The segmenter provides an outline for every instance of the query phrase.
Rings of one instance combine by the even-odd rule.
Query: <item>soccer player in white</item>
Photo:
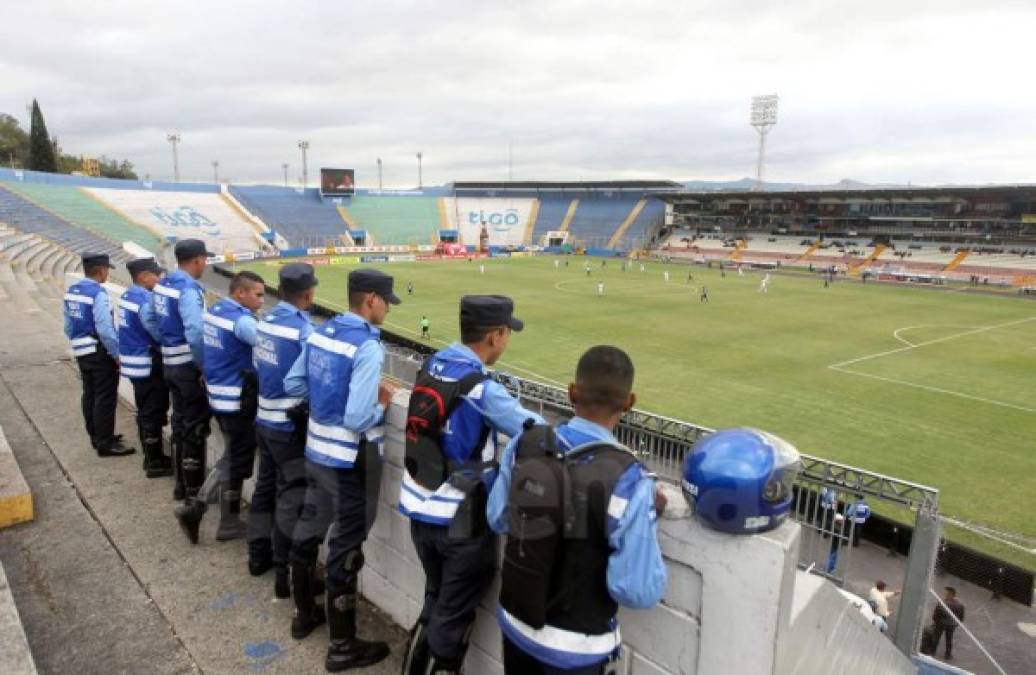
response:
[[[604,283],[602,282],[598,282],[597,287],[597,292],[598,296],[603,296],[604,294]]]
[[[555,269],[558,269],[560,265],[560,260],[556,259],[554,261],[554,265]]]
[[[485,270],[485,268],[484,264],[480,264],[479,268],[480,274],[484,274]]]
[[[669,281],[669,273],[670,272],[666,271],[664,273],[664,280],[667,284]]]
[[[743,267],[740,265],[739,264],[737,268],[738,271],[738,275],[743,277],[744,275]]]
[[[768,292],[768,286],[770,279],[769,273],[766,273],[762,279],[759,288],[759,292],[764,293],[764,294]]]
[[[642,274],[645,270],[645,268],[643,264],[641,264],[640,267],[640,271]]]

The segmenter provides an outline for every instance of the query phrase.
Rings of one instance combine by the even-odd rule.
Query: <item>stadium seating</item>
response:
[[[0,221],[25,234],[34,234],[65,247],[71,251],[79,253],[89,251],[107,253],[116,261],[124,261],[129,257],[123,252],[119,242],[78,226],[62,218],[0,185]]]
[[[257,227],[219,193],[196,193],[159,191],[85,188],[92,194],[128,217],[160,233],[163,237],[196,238],[204,240],[209,250],[214,253],[255,251],[260,247]]]
[[[542,245],[542,239],[549,231],[559,231],[572,201],[572,197],[541,197],[538,216],[534,227],[531,244]]]
[[[423,196],[392,196],[356,194],[343,205],[357,227],[366,231],[368,236],[368,242],[379,245],[398,244],[433,244],[436,231],[444,225],[441,221],[438,198]]]
[[[76,187],[39,183],[25,182],[23,183],[4,183],[4,187],[32,201],[68,221],[118,242],[131,241],[150,250],[156,250],[161,243],[160,238],[156,233],[126,218],[102,204],[90,195]]]
[[[347,226],[333,204],[321,201],[317,190],[313,189],[300,193],[293,189],[271,186],[232,186],[229,191],[236,199],[294,246],[308,247],[325,245],[329,241],[339,242],[343,236],[348,234]]]

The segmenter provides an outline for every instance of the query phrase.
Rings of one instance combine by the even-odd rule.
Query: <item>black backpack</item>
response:
[[[445,381],[435,377],[429,372],[427,360],[418,373],[410,398],[405,433],[405,453],[404,466],[414,481],[426,489],[434,491],[446,481],[457,467],[449,466],[441,448],[441,434],[448,419],[458,403],[477,385],[488,377],[477,370],[456,381]]]
[[[561,579],[572,571],[572,563],[581,568],[580,577],[597,573],[596,565],[562,560],[567,541],[584,540],[593,535],[588,531],[590,505],[587,490],[573,482],[573,467],[588,455],[604,452],[614,453],[622,465],[636,461],[631,452],[620,446],[605,442],[587,444],[563,453],[558,447],[555,432],[550,426],[528,424],[517,446],[508,501],[508,518],[509,530],[504,552],[500,603],[506,611],[535,629],[542,629],[552,610],[561,609],[572,602],[570,594],[584,587],[585,578]]]

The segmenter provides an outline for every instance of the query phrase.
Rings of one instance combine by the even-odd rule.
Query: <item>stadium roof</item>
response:
[[[663,180],[628,180],[624,181],[522,181],[456,182],[451,185],[455,191],[613,191],[629,190],[646,191],[656,190],[667,191],[683,188],[681,184],[673,181]]]
[[[764,191],[730,190],[726,191],[696,191],[662,192],[656,195],[660,199],[670,202],[678,202],[708,200],[737,199],[745,201],[784,199],[860,200],[879,199],[962,198],[973,198],[986,196],[999,198],[1010,197],[1036,200],[1036,185],[996,185],[992,186],[903,187],[893,187],[858,189],[819,189]]]

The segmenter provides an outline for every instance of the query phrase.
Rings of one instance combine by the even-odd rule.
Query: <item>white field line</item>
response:
[[[896,329],[893,333],[893,337],[903,343],[912,348],[917,346],[917,345],[899,336],[900,331],[907,331],[912,329],[917,328],[923,327],[923,325],[917,325]]]
[[[916,347],[918,345],[907,340],[900,335],[900,333],[919,328],[932,327],[963,327],[962,325],[946,324],[919,324],[921,325],[916,325],[900,328],[893,331],[893,337],[901,342],[911,347]]]
[[[986,398],[937,387],[891,378],[876,375],[847,369],[836,365],[828,367],[838,372],[872,379],[888,383],[896,384],[941,394],[953,396],[969,400],[1031,413],[1036,413],[1036,409]]]
[[[907,351],[928,345],[939,343],[965,336],[1036,320],[1036,316],[1023,319],[978,328],[927,341],[913,344],[898,336],[898,332],[922,326],[915,326],[899,329],[893,333],[894,337],[909,346],[874,354],[827,366],[828,368],[843,373],[942,394],[1030,413],[1036,413],[1036,408],[1032,408],[928,385],[851,370],[844,366],[884,356]]]
[[[520,371],[532,376],[536,379],[562,387],[567,387],[567,384],[553,379],[536,372],[505,361],[499,361],[500,364],[506,366],[511,369]],[[384,324],[391,327],[418,337],[421,337],[419,332],[403,326],[403,325],[385,320]],[[348,311],[348,308],[333,302],[322,299],[318,301],[322,304],[331,306],[342,311]],[[438,343],[444,346],[449,346],[449,342],[436,338],[430,338],[431,342]]]
[[[853,364],[922,347],[947,341],[966,336],[1015,325],[1036,320],[1036,316],[978,328],[918,343],[908,346],[867,355],[827,366],[834,369]]]

